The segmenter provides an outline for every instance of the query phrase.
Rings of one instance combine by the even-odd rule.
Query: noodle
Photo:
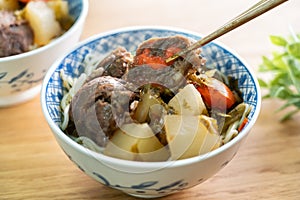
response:
[[[73,139],[78,143],[82,144],[85,147],[91,150],[99,153],[103,152],[104,148],[102,148],[96,144],[95,143],[94,141],[89,138],[84,136],[81,136]]]

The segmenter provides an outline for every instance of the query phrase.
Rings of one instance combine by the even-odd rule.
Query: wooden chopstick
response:
[[[252,6],[248,9],[219,28],[215,31],[208,35],[204,37],[189,47],[166,59],[166,63],[170,62],[178,58],[179,57],[183,56],[187,53],[203,46],[217,38],[225,34],[246,23],[253,19],[270,10],[287,1],[289,0],[262,0]]]

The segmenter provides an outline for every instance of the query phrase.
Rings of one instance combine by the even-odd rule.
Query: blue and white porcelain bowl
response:
[[[198,34],[183,30],[165,27],[131,27],[104,33],[95,36],[82,42],[62,58],[56,61],[47,73],[43,83],[41,95],[41,102],[44,115],[58,143],[69,158],[73,162],[85,173],[94,179],[107,186],[124,192],[134,196],[147,198],[164,196],[170,194],[195,186],[213,176],[230,162],[237,153],[241,143],[245,140],[250,130],[253,126],[259,114],[261,102],[261,97],[258,83],[253,72],[241,58],[235,53],[222,45],[218,43],[211,43],[202,48],[202,55],[207,58],[207,64],[217,68],[226,74],[234,77],[239,80],[239,86],[242,92],[245,102],[252,105],[253,109],[249,116],[249,122],[236,138],[210,153],[187,159],[175,161],[157,162],[147,162],[129,161],[110,157],[90,150],[75,142],[60,129],[60,125],[62,121],[62,114],[60,108],[60,104],[63,94],[63,89],[60,71],[63,70],[65,74],[74,77],[78,77],[83,67],[83,60],[88,54],[95,53],[103,57],[119,46],[123,46],[129,51],[134,52],[138,45],[145,40],[154,37],[162,37],[176,35],[182,35],[197,40],[201,37]]]
[[[71,15],[75,20],[75,22],[70,29],[61,36],[44,46],[25,53],[7,57],[0,58],[0,107],[9,106],[21,103],[31,99],[38,95],[40,91],[42,81],[47,71],[54,61],[67,52],[67,50],[74,46],[78,41],[82,32],[84,24],[88,11],[88,0],[68,0],[69,10]]]

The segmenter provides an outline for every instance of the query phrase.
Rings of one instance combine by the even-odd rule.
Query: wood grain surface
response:
[[[70,161],[57,144],[42,114],[39,95],[32,100],[26,103],[12,107],[0,109],[0,199],[61,199],[65,200],[72,199],[131,200],[136,199],[121,192],[105,187],[84,174]],[[201,199],[210,200],[228,199],[232,200],[257,199],[300,199],[300,115],[285,123],[279,123],[280,113],[274,113],[275,108],[280,106],[281,102],[274,100],[264,100],[259,118],[246,141],[241,147],[237,155],[224,169],[207,181],[193,188],[162,198],[168,200]],[[209,33],[236,15],[256,2],[255,0],[242,1],[234,0],[129,0],[89,0],[90,8],[81,40],[98,33],[128,26],[145,25],[158,25],[179,27],[205,34]],[[291,0],[281,6],[218,39],[242,56],[256,72],[258,76],[257,68],[261,62],[261,56],[270,54],[273,48],[268,38],[269,35],[289,35],[289,26],[292,26],[296,32],[300,32],[300,0]]]

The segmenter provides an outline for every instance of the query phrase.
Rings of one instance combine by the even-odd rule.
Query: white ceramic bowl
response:
[[[0,58],[0,106],[8,106],[24,102],[36,96],[40,91],[42,81],[47,71],[56,59],[66,53],[66,51],[75,45],[78,41],[82,32],[84,24],[88,11],[88,0],[68,0],[71,15],[77,20],[68,31],[48,44],[44,46],[28,52],[8,57]]]
[[[237,54],[220,44],[216,43],[211,43],[203,48],[203,56],[207,58],[208,64],[214,66],[227,74],[239,79],[239,85],[242,92],[244,100],[254,108],[250,114],[248,123],[238,136],[228,143],[209,153],[199,156],[187,159],[175,161],[157,162],[143,162],[123,160],[106,156],[89,150],[75,142],[65,134],[60,128],[62,117],[59,106],[62,95],[62,82],[59,75],[61,69],[68,75],[76,77],[80,74],[82,64],[82,60],[87,54],[95,51],[101,55],[106,55],[118,46],[123,46],[130,51],[134,51],[141,42],[152,37],[158,37],[169,36],[178,34],[195,39],[199,39],[200,35],[188,31],[164,27],[132,27],[100,34],[87,40],[82,42],[62,58],[55,62],[46,75],[43,83],[41,95],[41,102],[44,115],[58,143],[67,155],[82,171],[96,180],[107,186],[138,197],[156,197],[163,196],[189,188],[199,184],[216,174],[221,169],[229,163],[236,154],[241,144],[246,138],[250,130],[253,126],[259,114],[261,102],[260,89],[257,81],[252,71],[247,65]]]

